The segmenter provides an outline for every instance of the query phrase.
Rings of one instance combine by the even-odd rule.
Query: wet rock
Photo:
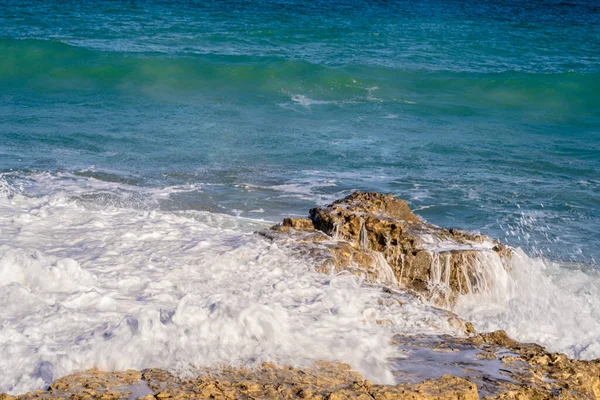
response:
[[[29,393],[13,397],[3,397],[4,395],[0,394],[0,399],[5,400],[54,399],[66,399],[83,400],[92,399],[111,400],[136,398],[148,394],[152,393],[142,380],[142,372],[131,370],[116,372],[106,372],[95,369],[90,370],[67,376],[54,381],[47,390],[39,390],[33,393]]]
[[[296,368],[267,363],[252,369],[228,367],[198,371],[198,378],[183,379],[161,369],[148,369],[143,371],[105,372],[94,369],[58,379],[48,389],[18,396],[0,395],[0,400],[59,399],[205,399],[250,399],[255,398],[306,399],[463,399],[547,399],[555,398],[574,399],[600,399],[600,361],[582,361],[570,359],[563,354],[549,353],[538,345],[516,342],[501,331],[466,337],[436,336],[399,336],[394,339],[395,344],[408,352],[408,358],[396,361],[405,364],[398,372],[404,368],[408,373],[416,374],[416,381],[392,385],[376,385],[365,379],[346,364],[317,361],[311,368]]]
[[[157,369],[149,369],[135,375],[136,383],[121,373],[108,373],[92,370],[62,378],[59,382],[55,382],[47,391],[15,397],[16,400],[61,398],[78,399],[111,399],[136,398],[129,392],[122,390],[130,385],[142,383],[152,390],[152,394],[138,396],[137,400],[160,399],[310,399],[316,400],[335,399],[412,399],[416,400],[437,399],[457,399],[474,400],[479,398],[476,385],[464,379],[447,375],[419,383],[410,383],[393,386],[375,385],[350,369],[348,365],[338,363],[318,362],[311,368],[295,368],[266,363],[254,369],[236,368],[226,368],[219,370],[206,371],[196,379],[180,379],[165,371]],[[100,384],[95,391],[91,391],[83,386],[90,381]],[[4,400],[13,398],[0,396]]]
[[[397,378],[401,380],[417,379],[425,374],[437,379],[443,374],[452,374],[476,384],[480,396],[486,399],[600,399],[600,360],[587,361],[570,359],[563,354],[548,352],[539,345],[519,342],[510,339],[503,330],[467,337],[437,336],[396,336],[394,342],[407,354],[407,358],[398,361]]]
[[[267,363],[252,369],[240,368],[225,368],[200,371],[197,378],[183,379],[161,369],[148,369],[143,371],[105,372],[94,369],[65,377],[54,382],[48,389],[17,396],[0,395],[0,400],[59,399],[141,399],[251,399],[255,398],[302,399],[472,399],[543,399],[559,398],[570,399],[600,399],[600,365],[598,361],[584,361],[572,360],[563,355],[549,353],[538,347],[511,341],[503,341],[502,345],[488,338],[505,336],[500,331],[492,335],[457,338],[450,337],[433,339],[426,337],[398,338],[398,343],[445,354],[447,361],[438,365],[440,376],[413,383],[404,383],[396,385],[378,385],[364,379],[346,364],[325,362],[317,362],[310,368],[296,368]],[[493,357],[484,357],[480,371],[470,358],[455,358],[461,353],[473,355],[474,350],[512,359],[496,371],[504,377],[490,375],[489,366],[499,362]],[[448,367],[465,370],[458,376],[442,373]],[[539,358],[546,358],[548,362],[539,362]]]
[[[523,343],[510,339],[503,330],[490,333],[485,333],[471,339],[476,343],[480,341],[478,346],[486,348],[490,351],[496,351],[500,347],[508,349],[513,355],[500,358],[505,365],[519,366],[520,372],[516,372],[513,377],[521,384],[520,388],[512,388],[497,398],[502,399],[547,399],[551,398],[572,399],[600,399],[600,360],[582,360],[570,359],[565,354],[547,352],[542,346],[530,343]]]
[[[284,240],[297,242],[296,251],[310,256],[317,260],[320,272],[345,271],[365,277],[368,281],[385,283],[411,291],[430,302],[444,306],[452,305],[459,294],[483,290],[493,284],[488,266],[490,257],[505,268],[509,268],[511,249],[481,234],[452,229],[448,230],[424,222],[412,212],[405,202],[392,196],[375,193],[356,192],[328,206],[310,209],[310,218],[286,218],[283,223],[272,228],[272,233],[262,233],[274,240]]]

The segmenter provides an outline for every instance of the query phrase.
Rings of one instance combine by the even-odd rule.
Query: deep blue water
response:
[[[481,231],[548,257],[597,263],[600,257],[600,5],[594,1],[488,1],[481,3],[455,0],[395,1],[146,1],[142,2],[14,1],[0,1],[0,170],[11,185],[47,174],[67,181],[79,175],[145,188],[178,188],[158,204],[148,205],[141,199],[126,206],[206,210],[274,220],[290,214],[306,214],[309,208],[359,189],[391,192],[407,200],[422,217],[435,224]]]

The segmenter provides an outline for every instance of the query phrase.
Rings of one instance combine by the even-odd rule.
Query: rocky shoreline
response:
[[[485,290],[487,286],[493,284],[490,272],[487,267],[487,258],[493,258],[506,269],[510,269],[512,250],[499,242],[481,234],[451,229],[447,230],[424,222],[412,212],[406,203],[389,195],[355,192],[349,196],[325,207],[310,209],[310,218],[286,219],[270,231],[261,233],[273,240],[280,241],[287,240],[294,243],[296,251],[308,254],[318,261],[320,271],[325,273],[346,271],[365,277],[367,281],[382,283],[410,291],[429,303],[450,307],[455,301],[458,295]]]
[[[396,381],[405,382],[394,386],[372,384],[342,363],[317,362],[310,368],[295,368],[267,363],[253,369],[223,367],[204,371],[195,379],[183,379],[158,369],[118,372],[86,371],[55,380],[48,389],[17,396],[0,394],[0,400],[17,399],[156,399],[173,398],[256,399],[261,398],[356,399],[548,399],[600,399],[600,360],[586,361],[570,359],[562,354],[549,353],[539,345],[520,343],[511,339],[502,331],[478,334],[470,322],[464,321],[449,311],[444,310],[451,324],[464,333],[463,337],[441,336],[396,336],[393,343],[403,349],[408,357],[392,361],[397,365]],[[442,228],[423,222],[411,211],[406,203],[389,195],[357,192],[328,206],[312,209],[309,218],[287,219],[269,230],[258,233],[267,239],[283,245],[299,256],[307,256],[316,262],[315,268],[322,273],[349,273],[360,276],[369,284],[382,284],[391,291],[398,290],[411,293],[432,306],[449,308],[461,294],[484,291],[494,284],[492,267],[511,271],[512,249],[481,234]]]

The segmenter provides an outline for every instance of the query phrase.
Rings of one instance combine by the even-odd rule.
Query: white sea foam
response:
[[[312,105],[319,105],[335,103],[332,101],[328,101],[311,99],[306,96],[297,94],[293,94],[295,95],[291,95],[291,100],[303,106],[308,107]]]
[[[145,189],[83,177],[36,174],[24,180],[12,179],[10,185],[0,178],[0,321],[0,391],[19,393],[40,388],[59,376],[96,366],[103,369],[162,367],[181,373],[193,373],[194,368],[221,364],[248,365],[267,360],[295,365],[306,365],[317,359],[347,361],[357,370],[377,382],[392,382],[390,358],[399,354],[389,343],[393,333],[456,333],[439,310],[427,307],[404,293],[387,294],[380,288],[368,286],[352,275],[329,276],[315,273],[310,260],[293,258],[286,249],[272,244],[252,233],[268,223],[206,212],[164,212],[134,208],[142,203],[134,201],[127,206],[93,202],[97,193],[132,192],[131,197],[161,197],[160,189]],[[503,329],[520,341],[533,341],[580,359],[600,357],[600,277],[595,273],[528,256],[517,249],[507,271],[496,254],[484,243],[479,261],[485,269],[486,290],[459,297],[453,311],[475,324],[479,331]],[[452,250],[449,243],[430,240],[431,250],[437,254]],[[445,276],[440,258],[439,284]],[[387,319],[392,325],[376,323]]]
[[[375,91],[379,90],[380,89],[376,86],[371,86],[373,87],[368,87],[364,89],[367,91],[367,95],[366,98],[368,101],[375,102],[384,102],[384,100],[376,97],[374,95]]]
[[[0,180],[8,188],[6,178],[13,177],[17,180],[11,184],[13,190],[17,187],[19,192],[34,196],[40,196],[61,193],[67,196],[95,195],[97,197],[103,194],[118,194],[121,198],[137,199],[134,203],[141,207],[140,200],[144,202],[146,206],[156,205],[158,200],[166,198],[173,194],[195,192],[202,191],[205,186],[217,186],[213,184],[200,184],[196,183],[155,188],[143,187],[116,181],[112,181],[97,179],[87,176],[63,172],[55,173],[42,172],[24,176],[18,173],[5,173],[0,175]],[[97,171],[89,169],[81,172],[91,173]]]
[[[481,243],[463,244],[440,240],[433,235],[422,234],[422,247],[433,254],[432,271],[430,285],[439,289],[441,293],[449,293],[450,265],[450,252],[458,250],[478,250],[474,263],[476,278],[472,284],[467,278],[468,294],[459,296],[457,303],[450,309],[464,319],[473,323],[477,330],[481,332],[504,330],[514,339],[524,342],[534,342],[542,345],[551,351],[564,353],[571,357],[583,359],[600,358],[600,274],[593,267],[547,260],[539,257],[530,257],[521,249],[513,249],[512,258],[501,258],[493,249],[494,243],[488,240]]]
[[[211,213],[189,212],[170,213],[111,206],[90,207],[72,199],[64,185],[58,193],[34,197],[22,195],[3,182],[0,186],[0,321],[0,391],[19,393],[40,388],[58,377],[95,366],[104,369],[162,367],[181,373],[193,373],[195,368],[222,364],[249,365],[266,360],[295,365],[306,365],[315,360],[337,360],[349,363],[357,370],[377,382],[392,382],[389,358],[399,354],[389,341],[394,333],[456,333],[439,310],[429,308],[407,295],[385,293],[381,288],[366,286],[356,277],[347,275],[329,276],[314,272],[310,261],[293,258],[286,250],[252,233],[262,222]],[[82,177],[73,189],[80,198],[85,186],[105,185]],[[53,179],[50,175],[36,176],[36,180]],[[389,320],[391,325],[377,324],[381,320]]]
[[[506,330],[510,336],[520,341],[540,343],[551,351],[562,352],[572,357],[587,359],[600,358],[600,277],[596,271],[588,271],[572,268],[565,264],[527,256],[522,250],[516,249],[508,269],[504,268],[500,259],[494,252],[483,252],[480,262],[484,263],[491,283],[486,290],[478,293],[461,296],[453,310],[462,317],[474,323],[475,327],[481,331]]]
[[[307,200],[318,200],[318,203],[324,205],[332,202],[340,197],[340,191],[328,194],[320,194],[319,192],[324,188],[332,188],[337,186],[336,181],[333,179],[320,178],[322,179],[309,179],[300,179],[292,181],[286,184],[269,186],[268,189],[283,192],[282,197],[289,197]]]
[[[418,234],[421,241],[420,247],[432,253],[437,253],[461,250],[461,251],[468,250],[483,251],[492,249],[495,245],[492,241],[473,242],[462,244],[458,244],[454,241],[446,240],[439,237],[433,234]]]

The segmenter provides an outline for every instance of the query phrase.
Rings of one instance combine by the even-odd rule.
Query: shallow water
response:
[[[409,337],[396,337],[398,344],[405,354],[404,358],[397,359],[394,364],[394,373],[399,381],[416,383],[428,379],[437,379],[446,374],[467,378],[477,385],[478,391],[480,397],[496,395],[506,390],[501,386],[505,383],[519,383],[513,378],[523,373],[521,366],[504,364],[501,359],[507,356],[518,356],[504,348],[497,349],[493,357],[485,356],[481,350],[469,344],[463,343],[451,337],[443,337],[431,335],[422,337],[416,335]]]
[[[510,0],[471,4],[450,0],[411,2],[275,1],[245,2],[148,1],[143,3],[3,1],[0,22],[0,300],[3,328],[0,332],[0,392],[32,390],[63,374],[88,367],[117,368],[160,366],[182,370],[223,362],[250,363],[268,359],[302,364],[318,358],[346,361],[366,376],[385,383],[394,378],[388,361],[399,349],[385,345],[395,332],[454,333],[437,311],[404,297],[400,303],[348,276],[330,277],[313,273],[311,260],[298,260],[251,234],[288,215],[305,216],[309,208],[332,201],[356,189],[389,192],[407,200],[420,216],[437,225],[481,231],[522,249],[510,276],[498,268],[494,291],[461,298],[454,310],[481,329],[503,329],[519,340],[534,341],[576,357],[593,358],[600,355],[597,261],[600,255],[600,10],[594,1],[519,2]],[[372,321],[392,318],[393,326],[380,326]]]

